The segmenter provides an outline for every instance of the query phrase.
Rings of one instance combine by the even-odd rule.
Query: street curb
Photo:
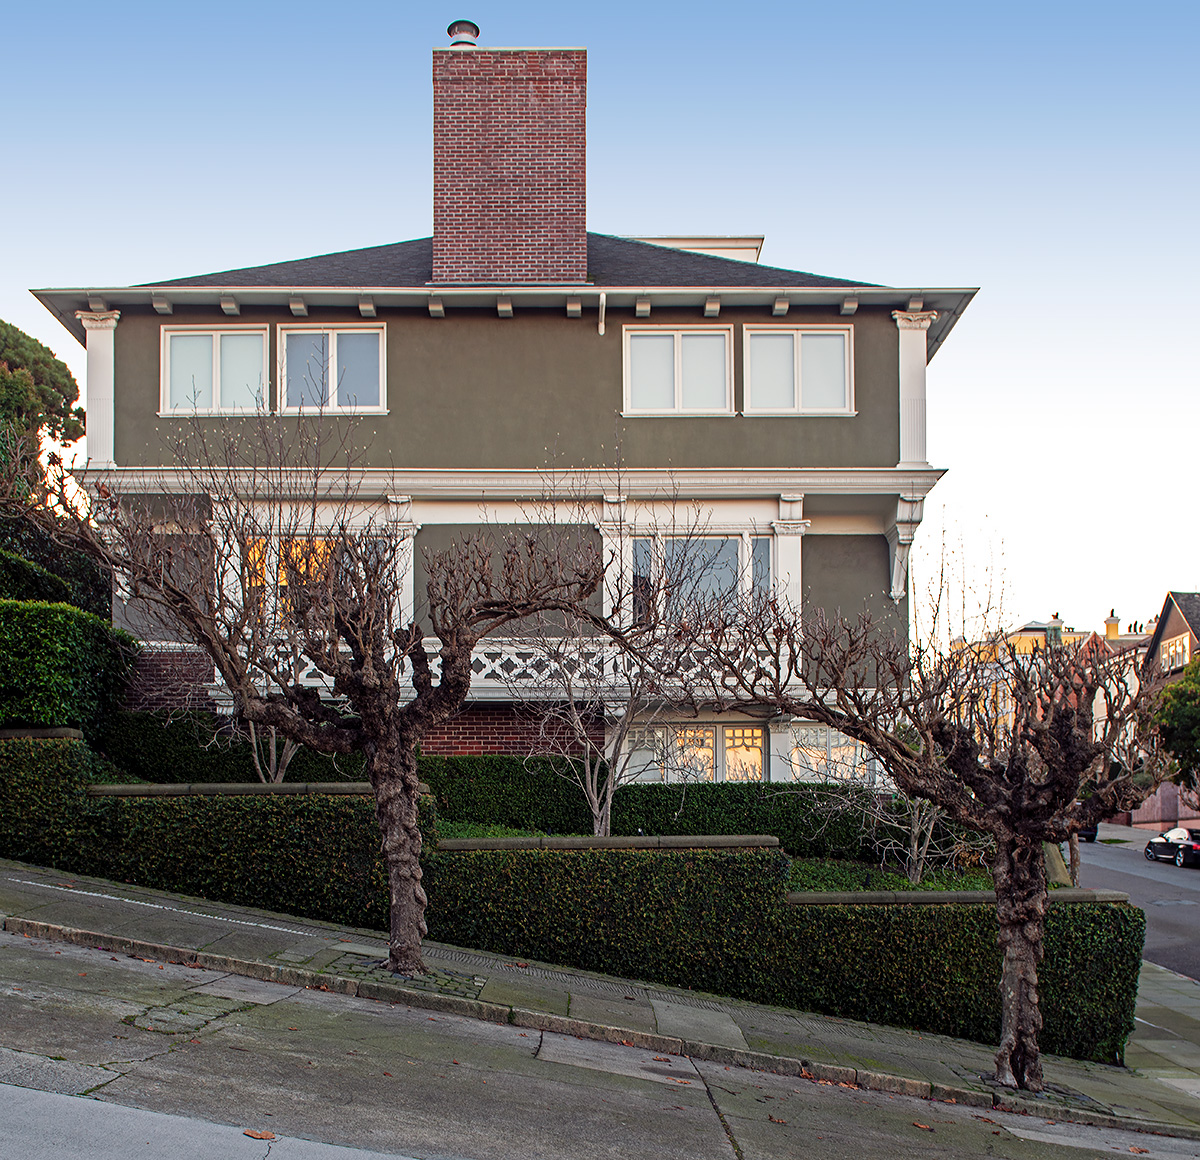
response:
[[[1087,1111],[1015,1093],[990,1093],[947,1086],[895,1075],[734,1048],[608,1026],[557,1015],[410,988],[378,980],[360,980],[302,968],[234,958],[218,954],[9,916],[3,919],[2,929],[15,934],[169,961],[275,983],[388,1002],[497,1023],[570,1035],[583,1039],[622,1044],[695,1059],[812,1080],[1020,1114],[1048,1116],[1064,1121],[1200,1140],[1200,1127]]]

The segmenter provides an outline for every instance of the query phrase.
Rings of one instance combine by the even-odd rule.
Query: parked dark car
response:
[[[1091,843],[1097,841],[1098,829],[1098,824],[1093,824],[1090,826],[1080,828],[1077,833],[1078,838],[1083,841]]]
[[[1200,829],[1173,828],[1151,839],[1146,846],[1144,853],[1147,860],[1165,860],[1172,861],[1178,866],[1200,865]]]

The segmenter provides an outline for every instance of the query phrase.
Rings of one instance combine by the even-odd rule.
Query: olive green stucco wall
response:
[[[890,598],[890,553],[887,541],[882,535],[809,535],[804,537],[802,548],[802,575],[806,606],[824,609],[827,615],[853,618],[866,610],[881,624],[894,626],[895,630],[907,636],[908,606],[907,598],[897,606]]]
[[[594,310],[569,320],[561,310],[520,310],[511,319],[499,319],[494,311],[450,310],[444,319],[431,319],[424,310],[381,310],[378,321],[386,323],[388,415],[363,417],[361,430],[372,466],[404,468],[519,468],[612,466],[618,445],[624,466],[685,468],[894,466],[898,458],[897,330],[887,310],[863,308],[849,320],[828,309],[790,311],[786,324],[853,324],[856,417],[620,417],[623,386],[623,324],[635,321],[630,311],[609,311],[605,336],[598,336]],[[286,310],[245,308],[233,319],[213,310],[176,310],[172,316],[158,316],[146,308],[125,308],[116,332],[115,455],[120,466],[163,462],[162,437],[177,421],[158,419],[160,330],[163,325],[270,324],[270,364],[273,379],[277,362],[275,325],[361,323],[357,312],[311,309],[307,319],[295,319]],[[742,407],[742,323],[771,323],[770,314],[762,310],[723,309],[716,324],[734,326],[735,409]],[[662,325],[703,323],[698,311],[655,308],[650,322]]]

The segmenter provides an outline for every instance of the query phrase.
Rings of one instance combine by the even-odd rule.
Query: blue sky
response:
[[[765,263],[903,286],[981,286],[981,292],[929,369],[929,458],[950,470],[928,503],[917,572],[928,575],[946,542],[977,577],[988,567],[1004,583],[1008,623],[1060,613],[1069,624],[1099,628],[1111,606],[1126,621],[1153,616],[1167,589],[1200,590],[1200,538],[1192,528],[1192,451],[1200,425],[1196,311],[1187,292],[1198,259],[1197,50],[1200,46],[1200,5],[1056,2],[922,7],[866,0],[850,5],[474,3],[452,7],[367,0],[341,10],[306,0],[166,5],[129,0],[107,6],[66,0],[54,5],[4,5],[6,60],[0,78],[7,177],[0,187],[0,316],[43,339],[83,378],[82,351],[26,291],[35,286],[122,285],[423,236],[431,230],[430,48],[443,45],[450,18],[474,18],[486,44],[585,45],[589,50],[589,228],[619,234],[766,233]]]

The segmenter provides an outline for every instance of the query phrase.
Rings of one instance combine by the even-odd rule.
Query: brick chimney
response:
[[[478,29],[462,20],[449,27],[455,45],[433,52],[434,124],[434,199],[433,282],[484,284],[537,283],[584,283],[587,277],[586,212],[586,50],[565,48],[479,48],[473,42]]]

